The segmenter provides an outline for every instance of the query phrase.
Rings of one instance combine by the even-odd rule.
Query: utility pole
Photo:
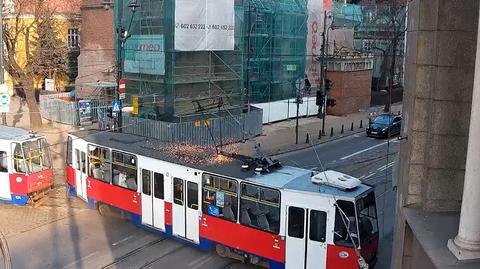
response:
[[[122,23],[123,17],[123,0],[117,0],[117,27],[116,31],[117,37],[117,81],[116,100],[120,102],[120,110],[117,116],[117,127],[119,132],[122,132],[123,119],[122,116],[122,106],[120,98],[120,82],[123,76],[123,52],[124,46],[127,40],[130,36],[130,30],[136,10],[140,6],[137,4],[137,0],[131,0],[128,6],[132,12],[129,25],[127,29],[124,28]]]
[[[324,98],[323,102],[319,108],[319,115],[321,112],[322,124],[322,135],[325,135],[325,129],[326,107],[326,99],[327,101],[326,94],[325,84],[326,70],[326,36],[327,26],[326,28],[327,20],[327,11],[324,11],[323,31],[322,36],[321,57],[320,79],[320,89],[321,93]]]
[[[303,104],[302,94],[303,92],[302,83],[301,79],[298,79],[298,85],[296,85],[297,89],[296,93],[296,102],[295,100],[296,106],[296,126],[295,130],[296,136],[296,144],[298,144],[299,136],[299,107],[302,102]]]
[[[4,49],[3,28],[3,12],[4,0],[0,0],[0,24],[1,22],[0,29],[0,84],[4,84],[4,68],[3,53]],[[3,125],[7,125],[6,117],[6,113],[2,113],[2,123]]]

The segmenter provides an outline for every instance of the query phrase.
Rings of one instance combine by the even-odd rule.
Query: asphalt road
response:
[[[205,253],[175,241],[142,230],[123,220],[99,216],[95,210],[86,210],[81,213],[8,238],[9,249],[12,260],[12,268],[155,268],[192,268],[196,269],[219,268],[254,268],[229,259],[222,258],[214,253]],[[335,169],[359,177],[365,182],[375,185],[380,228],[381,246],[378,268],[389,268],[393,224],[394,200],[395,194],[391,186],[391,167],[394,157],[390,156],[387,164],[385,140],[368,138],[363,133],[317,146],[313,149],[307,149],[277,156],[284,164],[301,166],[318,170],[324,169]],[[398,142],[390,143],[390,153],[398,151]]]

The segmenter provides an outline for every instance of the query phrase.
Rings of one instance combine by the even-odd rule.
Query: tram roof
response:
[[[343,191],[334,187],[315,184],[311,181],[312,171],[302,168],[287,166],[283,166],[268,173],[260,174],[255,173],[254,169],[250,169],[246,171],[241,169],[243,161],[238,159],[233,159],[227,162],[217,163],[208,163],[199,161],[194,163],[184,161],[183,159],[156,149],[147,144],[154,143],[157,145],[169,145],[169,144],[153,139],[130,134],[113,132],[103,132],[96,130],[84,130],[70,133],[88,142],[102,146],[142,156],[174,163],[194,168],[218,175],[249,181],[257,184],[275,188],[316,193],[327,195],[346,197],[356,197],[369,189],[369,186],[362,184],[356,188],[350,191]]]
[[[23,141],[27,140],[32,139],[32,138],[31,134],[27,130],[15,127],[4,126],[0,126],[0,139],[6,140],[19,141]]]

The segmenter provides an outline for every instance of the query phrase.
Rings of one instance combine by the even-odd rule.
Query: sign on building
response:
[[[125,45],[126,49],[125,50],[124,71],[128,73],[159,75],[165,75],[165,62],[164,39],[164,35],[132,35],[127,41]]]
[[[48,91],[55,91],[55,80],[53,79],[45,79],[45,90]]]
[[[175,50],[180,51],[209,51],[234,50],[235,17],[234,0],[176,0],[175,7]]]
[[[79,100],[78,103],[79,119],[80,125],[87,125],[92,123],[92,104],[91,100]]]

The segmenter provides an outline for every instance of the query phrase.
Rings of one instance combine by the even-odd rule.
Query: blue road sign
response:
[[[120,113],[120,101],[112,101],[112,113]]]

